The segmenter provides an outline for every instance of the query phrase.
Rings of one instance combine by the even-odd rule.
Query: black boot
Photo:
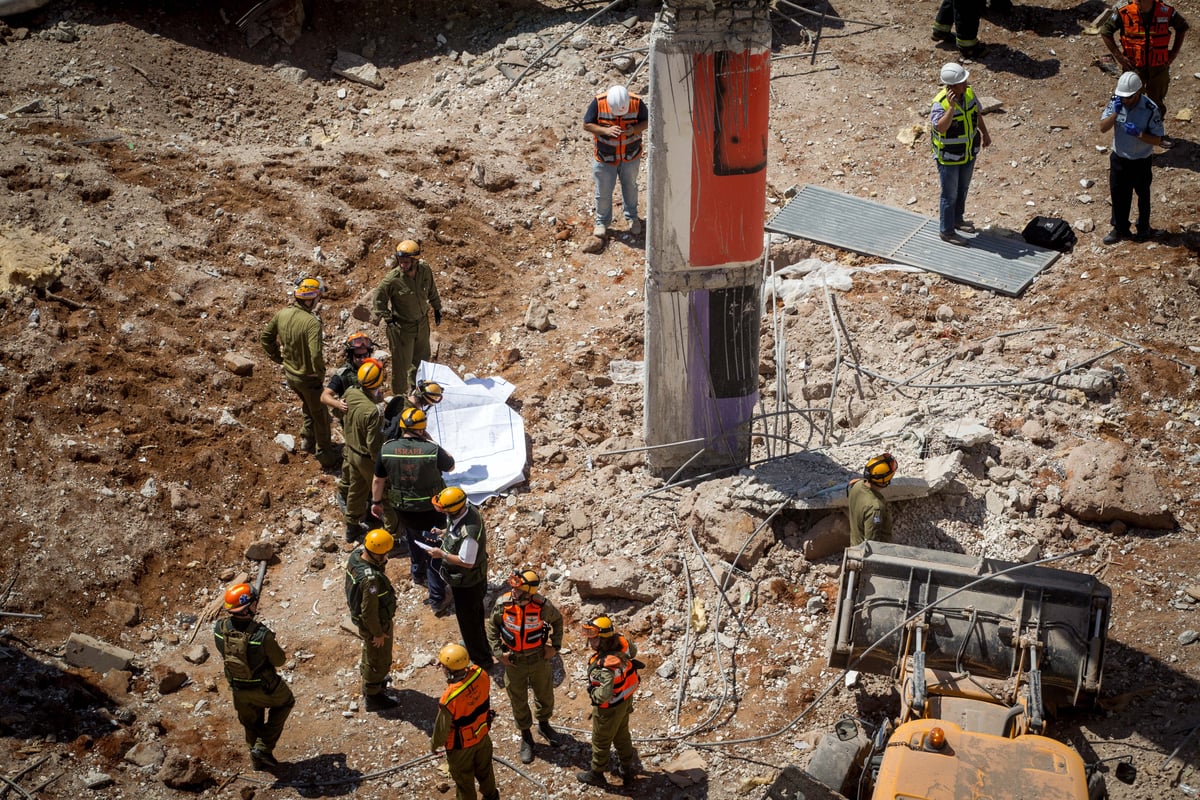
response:
[[[399,704],[396,700],[392,698],[384,692],[365,696],[365,709],[372,712],[383,711],[395,708]]]
[[[534,756],[534,742],[530,731],[527,729],[521,731],[521,745],[519,754],[521,762],[524,764],[532,763]]]
[[[548,720],[543,720],[538,723],[538,729],[549,744],[553,747],[557,747],[561,746],[561,742],[558,733],[550,724]]]
[[[576,773],[576,777],[579,782],[596,786],[607,786],[608,782],[603,773],[589,769]]]

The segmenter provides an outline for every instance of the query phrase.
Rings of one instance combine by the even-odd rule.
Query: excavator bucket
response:
[[[887,675],[911,658],[910,670],[918,677],[931,670],[1028,685],[1036,703],[1080,705],[1092,702],[1100,689],[1112,590],[1090,575],[880,542],[869,542],[845,550],[836,614],[829,638],[829,665]]]

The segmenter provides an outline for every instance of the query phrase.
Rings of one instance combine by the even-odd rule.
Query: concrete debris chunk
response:
[[[198,665],[203,663],[208,660],[210,654],[206,646],[202,645],[196,645],[189,649],[183,654],[183,658],[189,663]]]
[[[167,664],[161,663],[154,666],[151,671],[151,677],[162,695],[173,693],[183,686],[188,681],[188,676],[184,673]]]
[[[253,543],[249,546],[245,552],[245,559],[252,561],[270,561],[275,558],[277,551],[277,546],[275,542],[268,540],[261,540]]]
[[[202,788],[211,781],[211,777],[203,763],[178,751],[171,751],[165,758],[162,766],[155,777],[170,788],[184,790],[197,790]]]
[[[384,89],[384,83],[376,66],[361,56],[344,50],[338,50],[336,58],[331,71],[339,76],[375,89]]]
[[[81,633],[72,633],[68,639],[64,651],[64,658],[70,665],[90,668],[102,674],[112,669],[127,670],[135,656],[133,652]]]
[[[223,363],[226,369],[232,373],[239,376],[250,376],[253,372],[255,365],[254,360],[240,353],[228,352],[223,355]]]
[[[942,431],[951,444],[968,449],[990,442],[994,435],[993,431],[979,420],[971,418],[961,418],[945,425]]]
[[[663,770],[672,783],[682,788],[701,785],[707,780],[706,763],[698,751],[689,748],[662,766]]]
[[[96,770],[91,770],[84,776],[82,780],[86,789],[95,790],[111,785],[114,779],[109,775],[103,772]]]
[[[530,300],[525,317],[524,322],[525,327],[543,333],[554,327],[550,320],[550,311],[548,307],[538,299],[535,298]]]
[[[602,560],[596,560],[581,567],[573,572],[571,578],[581,598],[588,600],[604,598],[612,598],[650,602],[658,596],[660,587],[652,575],[648,573],[644,563],[621,557],[612,557]]]
[[[125,753],[124,760],[136,766],[145,768],[152,767],[156,768],[164,761],[165,751],[161,745],[153,742],[138,742]]]

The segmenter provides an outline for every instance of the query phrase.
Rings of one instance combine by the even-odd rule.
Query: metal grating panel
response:
[[[921,215],[813,185],[806,185],[764,226],[767,231],[820,242],[861,253],[882,257],[937,273],[953,280],[1014,297],[1022,293],[1038,273],[1050,265],[1060,254],[1056,251],[1030,245],[1019,239],[982,233],[962,235],[971,241],[967,249],[940,241],[937,221]]]

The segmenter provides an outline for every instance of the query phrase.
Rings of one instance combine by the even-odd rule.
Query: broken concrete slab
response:
[[[648,574],[644,564],[620,557],[612,557],[601,560],[596,560],[573,572],[570,579],[575,585],[580,597],[585,600],[611,598],[651,602],[659,593],[659,588]]]
[[[347,51],[338,50],[335,61],[331,69],[334,74],[347,79],[367,86],[374,89],[384,89],[384,83],[376,66],[361,56]]]
[[[68,638],[64,652],[64,658],[70,665],[90,668],[101,674],[113,669],[127,670],[135,657],[135,653],[115,645],[110,644],[85,634],[74,633]]]
[[[1131,526],[1159,530],[1173,530],[1178,524],[1170,510],[1170,498],[1155,478],[1156,470],[1132,449],[1118,442],[1086,442],[1070,451],[1065,462],[1067,477],[1062,486],[1062,507],[1065,512],[1082,521],[1107,523],[1119,520]]]

